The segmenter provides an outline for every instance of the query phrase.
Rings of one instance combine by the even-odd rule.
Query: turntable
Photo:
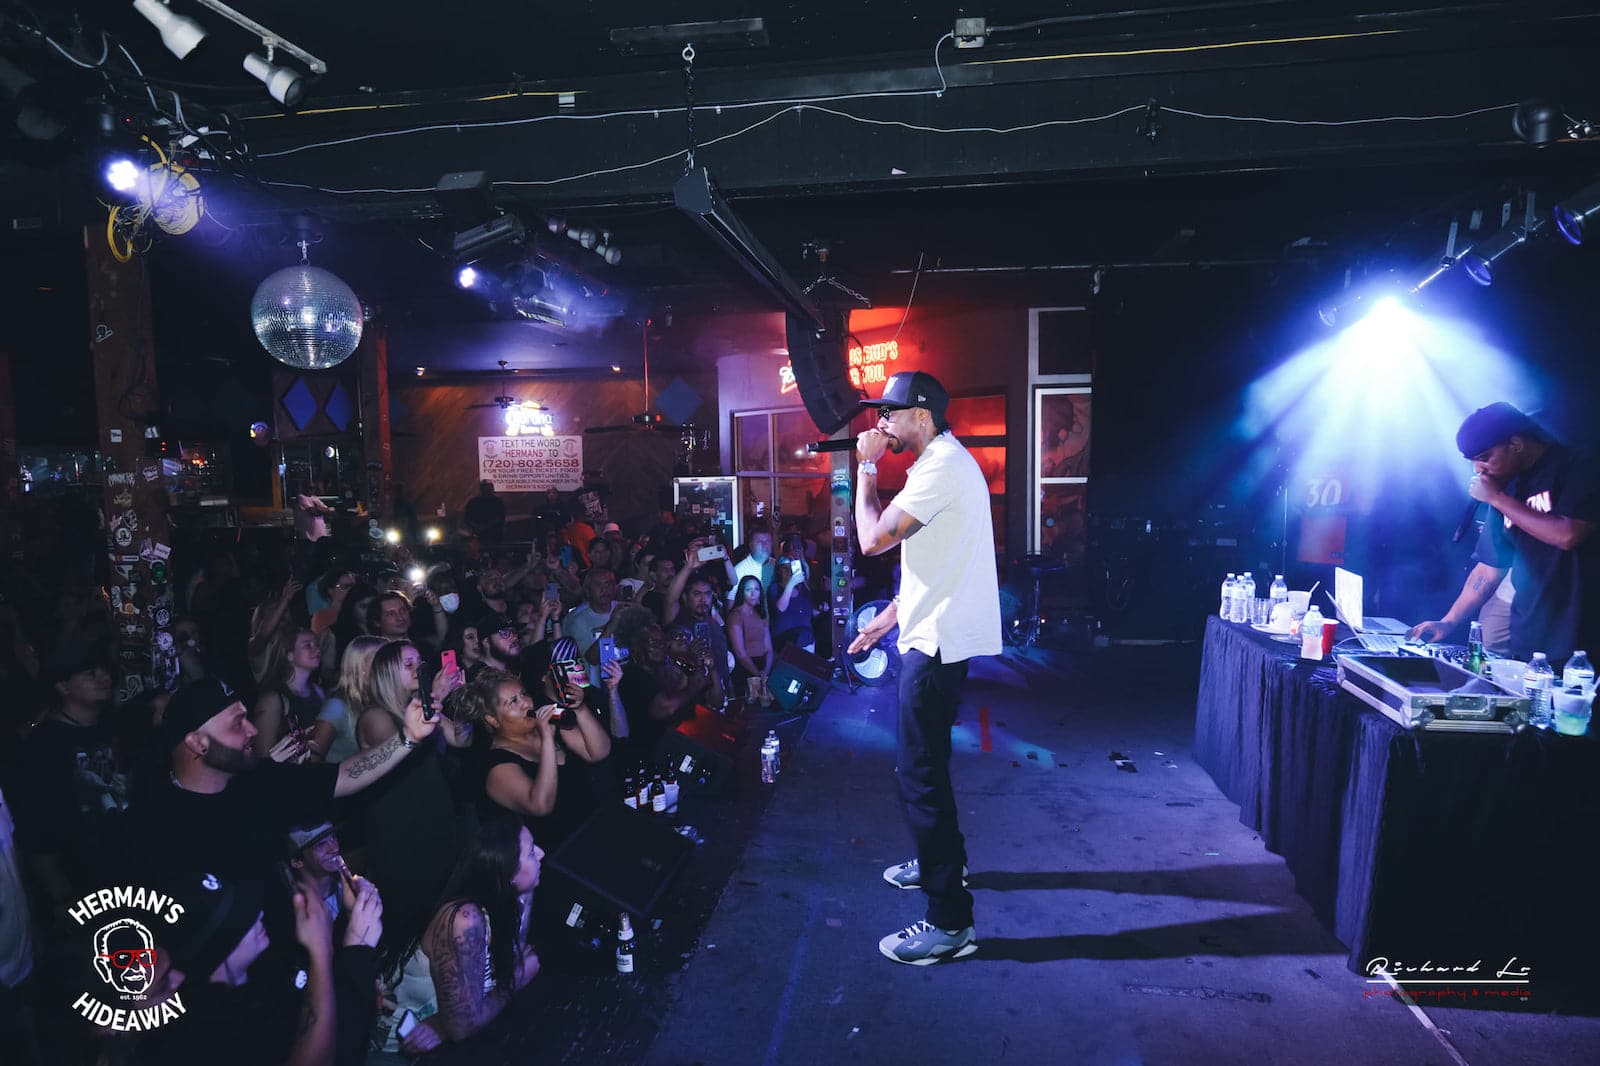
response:
[[[1528,699],[1443,658],[1354,654],[1337,657],[1337,674],[1341,687],[1404,727],[1440,732],[1513,733],[1527,724]]]

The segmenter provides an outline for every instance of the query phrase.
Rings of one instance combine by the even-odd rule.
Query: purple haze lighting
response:
[[[459,286],[464,289],[470,289],[474,288],[478,281],[479,277],[475,269],[470,266],[465,266],[460,269],[457,276],[457,282]]]
[[[1469,255],[1462,259],[1462,266],[1470,279],[1481,286],[1489,286],[1493,283],[1491,262],[1481,256]]]
[[[137,184],[140,172],[138,166],[129,158],[117,158],[106,167],[105,178],[108,184],[113,190],[124,193],[133,191]]]
[[[1566,240],[1573,245],[1581,245],[1584,236],[1583,231],[1583,215],[1574,211],[1565,205],[1557,205],[1554,211],[1554,217],[1558,229]]]

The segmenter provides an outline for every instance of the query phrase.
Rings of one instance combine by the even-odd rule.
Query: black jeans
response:
[[[966,661],[950,664],[916,651],[908,651],[902,656],[899,689],[897,771],[902,807],[915,843],[922,887],[928,898],[926,920],[942,929],[961,929],[973,924],[973,896],[962,886],[962,872],[967,860],[950,778],[951,736],[960,690],[969,669]]]

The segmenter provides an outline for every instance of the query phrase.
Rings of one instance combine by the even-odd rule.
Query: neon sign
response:
[[[893,340],[865,346],[853,345],[847,351],[849,376],[853,386],[860,388],[869,384],[881,384],[887,381],[886,365],[898,359],[898,342]],[[798,387],[792,364],[787,363],[779,368],[780,396],[796,391]]]
[[[887,379],[886,363],[898,360],[898,341],[890,341],[863,346],[851,346],[848,350],[848,360],[850,380],[855,387],[860,388],[867,384],[884,383]]]

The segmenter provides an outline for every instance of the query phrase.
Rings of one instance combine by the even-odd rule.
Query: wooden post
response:
[[[102,456],[103,511],[109,542],[111,584],[107,591],[114,612],[123,699],[152,686],[169,688],[176,683],[176,661],[170,634],[173,609],[168,576],[169,531],[167,515],[168,493],[162,459],[148,445],[160,439],[160,409],[152,336],[148,274],[142,261],[119,262],[112,254],[101,227],[89,226],[85,231],[90,346],[93,362],[98,448]]]
[[[387,375],[387,355],[386,330],[380,318],[368,323],[357,356],[360,360],[360,415],[366,475],[363,496],[370,515],[381,519],[391,515],[393,503],[393,478],[389,387]]]

